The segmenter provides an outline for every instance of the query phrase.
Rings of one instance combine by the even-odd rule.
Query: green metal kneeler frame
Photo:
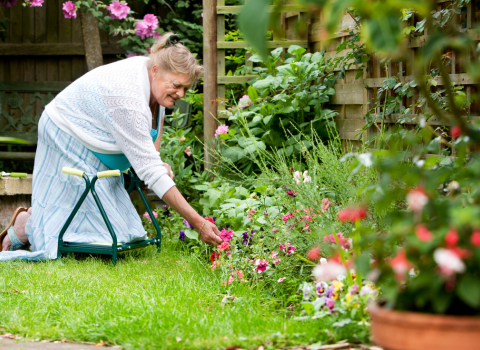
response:
[[[96,181],[101,178],[115,176],[120,176],[120,170],[112,170],[99,172],[90,180],[84,171],[63,167],[62,172],[72,175],[82,177],[85,181],[86,187],[80,199],[65,223],[60,232],[58,240],[58,249],[57,258],[61,259],[63,253],[68,252],[68,253],[75,252],[111,255],[113,265],[116,264],[118,253],[149,246],[155,244],[157,247],[157,253],[161,248],[161,230],[141,189],[138,177],[129,168],[128,174],[131,179],[131,183],[127,191],[129,193],[136,187],[156,230],[157,234],[156,238],[130,243],[118,243],[116,235],[97,194],[95,188]],[[112,244],[106,243],[84,243],[64,242],[63,237],[67,229],[90,191],[98,207],[112,238]]]

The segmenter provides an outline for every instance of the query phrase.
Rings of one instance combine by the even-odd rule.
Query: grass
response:
[[[112,345],[120,345],[127,349],[215,349],[236,345],[249,349],[261,345],[271,349],[303,343],[329,342],[339,338],[330,333],[331,325],[330,320],[313,320],[306,323],[293,320],[284,308],[280,308],[262,296],[262,291],[244,285],[231,288],[230,295],[237,295],[235,299],[228,298],[227,290],[220,285],[220,279],[192,255],[175,250],[173,246],[166,246],[161,254],[156,255],[153,247],[121,257],[116,266],[112,266],[109,260],[89,257],[37,263],[13,261],[1,263],[0,290],[0,327],[11,333],[17,334],[29,339],[69,340],[83,342],[105,342]]]

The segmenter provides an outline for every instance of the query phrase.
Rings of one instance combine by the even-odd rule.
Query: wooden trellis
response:
[[[391,62],[385,67],[381,65],[380,58],[372,56],[363,71],[364,75],[355,81],[355,77],[360,71],[360,65],[352,65],[345,73],[344,79],[338,79],[334,88],[336,93],[332,98],[331,103],[326,107],[337,111],[338,115],[335,119],[338,127],[340,138],[345,142],[357,143],[358,130],[365,126],[365,115],[371,107],[371,103],[376,99],[378,88],[382,87],[387,76],[393,76],[400,72],[400,81],[411,81],[411,69],[403,62]],[[208,87],[205,91],[205,120],[212,123],[210,136],[212,140],[216,126],[217,108],[216,99],[225,97],[225,84],[236,83],[244,83],[252,78],[248,76],[237,77],[225,76],[225,49],[246,47],[245,42],[225,42],[223,38],[225,29],[225,15],[240,12],[240,6],[224,6],[224,0],[204,0],[204,11],[209,7],[211,22],[204,21],[204,27],[210,23],[215,25],[214,37],[210,38],[212,59],[205,56],[204,61],[207,74],[211,74]],[[329,59],[337,55],[344,55],[345,51],[337,53],[336,49],[337,45],[348,39],[351,34],[349,29],[355,24],[353,20],[347,13],[341,22],[337,32],[326,46],[320,39],[320,35],[323,25],[322,12],[308,13],[308,18],[304,19],[308,22],[308,42],[299,40],[294,31],[287,28],[284,36],[288,41],[280,41],[276,38],[268,44],[270,48],[279,47],[287,47],[292,44],[308,47],[311,52],[326,50],[325,57]],[[479,88],[465,73],[461,72],[454,52],[450,54],[451,64],[450,79],[458,85],[465,86],[465,91],[468,98],[480,94]],[[472,29],[480,20],[480,13],[477,9],[478,0],[471,0],[467,5],[467,12],[455,19],[458,23],[463,22],[475,41],[479,39]],[[411,39],[406,49],[410,51],[413,58],[423,44],[428,33],[424,35]],[[292,7],[281,16],[282,26],[293,16],[298,15],[302,8]],[[480,103],[475,102],[470,106],[469,115],[472,120],[480,120]],[[399,118],[399,114],[391,114],[383,121],[387,123],[395,123]],[[420,118],[419,110],[413,111],[411,124],[417,123]],[[452,1],[444,0],[438,0],[438,9],[444,8]],[[443,125],[437,117],[433,117],[428,120],[433,125]],[[416,97],[402,100],[403,106],[410,105]],[[412,18],[410,25],[415,26],[418,19]],[[438,88],[442,88],[443,82],[437,78]],[[382,114],[380,107],[376,114]]]
[[[241,6],[225,6],[225,0],[203,0],[204,16],[204,56],[205,78],[204,99],[205,103],[204,110],[204,129],[205,143],[207,148],[212,143],[217,125],[216,119],[222,116],[217,112],[223,108],[218,102],[225,98],[225,88],[226,84],[243,84],[255,77],[254,75],[234,76],[227,76],[225,69],[225,51],[229,49],[245,49],[250,46],[244,41],[225,41],[225,15],[240,13]],[[283,33],[275,33],[273,40],[267,42],[267,48],[272,49],[281,47],[286,48],[292,45],[296,45],[308,48],[308,40],[289,39],[285,24],[286,19],[292,17],[301,17],[303,13],[307,11],[305,6],[286,4],[281,7],[282,12],[281,15]],[[251,68],[252,64],[249,60],[246,54],[246,66]],[[207,165],[210,162],[209,155],[206,149],[205,155]],[[277,7],[271,6],[269,11],[275,11]]]

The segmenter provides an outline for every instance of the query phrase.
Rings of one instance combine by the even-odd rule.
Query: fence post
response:
[[[213,148],[215,131],[217,127],[217,75],[217,33],[216,0],[203,0],[204,53],[203,58],[204,67],[205,71],[204,76],[204,119],[205,167],[210,168],[213,160],[211,155],[209,149]]]
[[[89,71],[99,66],[103,65],[103,59],[100,36],[97,19],[93,15],[90,11],[84,13],[80,11],[81,21],[82,26],[83,36],[87,66]]]

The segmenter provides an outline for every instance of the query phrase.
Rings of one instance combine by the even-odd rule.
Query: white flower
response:
[[[312,285],[306,282],[305,281],[301,288],[303,292],[303,296],[304,300],[308,300],[310,298],[312,293],[314,289]]]
[[[308,171],[304,171],[303,175],[304,179],[304,183],[311,182],[311,177],[307,175],[308,173]]]
[[[337,280],[341,282],[342,281],[346,279],[346,276],[344,275],[338,275],[336,278]]]
[[[407,194],[406,199],[409,206],[413,211],[417,212],[422,210],[424,206],[428,203],[429,198],[428,197],[422,189],[413,189]]]
[[[435,261],[441,269],[442,273],[448,276],[454,273],[463,273],[466,267],[462,260],[451,250],[443,248],[437,248],[434,252],[433,256]]]
[[[295,171],[293,175],[294,179],[298,185],[299,183],[300,185],[301,179],[301,177],[302,175],[300,171]]]
[[[344,266],[335,262],[326,262],[328,263],[317,265],[313,270],[313,274],[318,281],[330,281],[336,279],[340,275],[345,275],[347,271]]]
[[[366,167],[369,167],[374,164],[373,163],[372,159],[372,155],[373,154],[369,153],[358,154],[357,158],[360,163]]]
[[[321,266],[322,265],[327,264],[327,259],[325,258],[321,258],[320,261]]]

